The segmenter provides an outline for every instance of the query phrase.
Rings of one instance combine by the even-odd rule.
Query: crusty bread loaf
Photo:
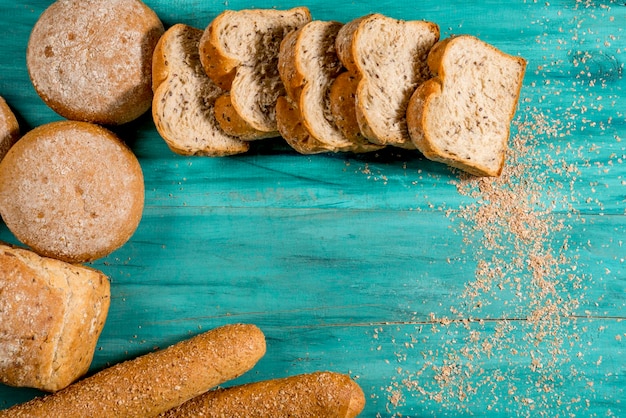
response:
[[[172,151],[184,155],[226,156],[246,152],[249,148],[249,143],[230,136],[223,132],[215,118],[214,110],[215,100],[225,92],[206,75],[199,58],[199,43],[204,31],[182,24],[176,24],[167,30],[156,46],[153,59],[153,85],[154,93],[152,113],[157,130]]]
[[[261,330],[252,325],[236,324],[217,328],[173,345],[165,349],[147,354],[113,366],[77,382],[54,394],[38,398],[0,412],[0,417],[14,418],[23,417],[33,418],[66,417],[146,418],[155,416],[175,407],[213,387],[235,378],[251,369],[266,352],[265,338]]]
[[[206,72],[219,86],[229,92],[215,103],[215,115],[224,131],[245,140],[251,140],[278,136],[275,112],[277,98],[285,93],[277,68],[277,61],[281,42],[285,35],[309,22],[311,18],[309,10],[305,7],[298,7],[288,10],[264,9],[255,9],[235,11],[228,10],[223,12],[214,19],[205,30],[199,46],[201,61]]]
[[[20,133],[19,124],[13,112],[3,97],[0,97],[0,161],[4,158],[10,147],[19,139]]]
[[[421,85],[412,96],[407,112],[407,116],[411,137],[416,146],[427,158],[443,162],[478,176],[498,176],[503,168],[508,142],[510,123],[517,107],[526,65],[525,59],[506,54],[494,47],[472,36],[463,35],[449,38],[440,42],[433,48],[428,57],[428,65],[437,76]]]
[[[344,135],[336,124],[330,111],[329,92],[331,84],[343,68],[335,50],[335,41],[338,32],[343,25],[339,22],[315,20],[288,34],[281,44],[278,62],[279,73],[286,90],[286,97],[279,97],[276,109],[276,117],[279,131],[285,140],[300,153],[310,154],[328,151],[349,151],[362,152],[381,148],[355,137],[354,141]],[[294,122],[293,118],[300,119]]]
[[[48,106],[67,119],[86,121],[104,124],[121,124],[134,120],[149,109],[152,100],[151,79],[151,61],[154,48],[164,29],[157,15],[140,0],[58,0],[50,5],[41,15],[32,29],[27,48],[27,67],[34,88]]]
[[[9,151],[0,164],[0,213],[7,226],[18,239],[42,255],[71,262],[89,261],[107,255],[127,242],[137,228],[142,215],[144,200],[144,187],[142,171],[137,159],[130,149],[110,131],[94,124],[74,121],[59,121],[39,126],[24,135]]]
[[[28,250],[0,244],[0,382],[12,386],[37,388],[46,391],[57,391],[69,385],[87,372],[92,360],[98,339],[105,323],[110,303],[110,286],[107,277],[100,272],[87,267],[69,264],[58,260],[41,257]]]
[[[358,416],[365,406],[365,397],[360,386],[347,375],[329,372],[319,372],[308,374],[291,376],[286,378],[263,381],[222,389],[212,390],[189,401],[161,415],[165,418],[190,418],[194,417],[221,418],[298,418],[313,417],[336,418],[352,418]]]
[[[406,109],[410,97],[416,87],[430,77],[426,61],[427,53],[439,38],[439,29],[436,24],[424,21],[406,21],[394,19],[380,14],[371,14],[354,20],[343,27],[337,37],[337,52],[343,64],[358,80],[358,85],[354,94],[356,98],[356,117],[361,133],[370,141],[380,145],[391,145],[404,148],[414,149],[415,145],[411,142],[406,124]],[[349,97],[348,93],[339,97]]]

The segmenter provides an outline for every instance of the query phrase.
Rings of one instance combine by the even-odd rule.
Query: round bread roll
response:
[[[18,122],[13,112],[6,102],[3,97],[0,97],[0,161],[2,160],[12,145],[19,139],[20,131]]]
[[[56,112],[67,119],[85,121],[109,125],[118,125],[134,120],[149,109],[152,100],[151,79],[152,55],[157,42],[164,31],[163,24],[154,12],[139,0],[58,0],[44,11],[34,26],[29,39],[27,51],[27,67],[34,88],[46,104]]]
[[[132,235],[140,222],[144,201],[144,189],[143,176],[139,163],[132,151],[111,132],[95,124],[76,121],[59,121],[40,126],[25,134],[9,151],[0,164],[0,213],[7,226],[19,240],[40,254],[69,262],[86,262],[102,257],[123,245]]]

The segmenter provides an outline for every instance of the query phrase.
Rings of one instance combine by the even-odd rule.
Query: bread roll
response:
[[[20,131],[18,122],[13,112],[6,102],[3,97],[0,97],[0,162],[14,143],[19,139]]]
[[[499,176],[504,165],[509,136],[510,124],[516,110],[527,62],[522,58],[509,55],[472,36],[462,35],[443,40],[435,45],[428,56],[428,65],[436,77],[419,86],[412,96],[407,111],[407,121],[412,141],[426,158],[444,163],[478,176]]]
[[[189,418],[196,417],[219,418],[304,418],[313,417],[336,418],[353,418],[360,414],[366,404],[362,388],[347,375],[329,372],[318,372],[310,374],[299,375],[209,391],[161,415],[162,418]]]
[[[132,235],[140,222],[144,201],[144,188],[142,171],[137,158],[113,133],[99,126],[85,122],[59,121],[40,126],[25,134],[9,151],[0,164],[0,213],[7,226],[18,239],[42,255],[70,262],[85,262],[104,256],[123,245]]]
[[[110,286],[107,277],[100,272],[90,268],[41,257],[30,251],[0,243],[0,382],[12,386],[37,388],[46,391],[56,391],[65,387],[86,373],[91,363],[97,342],[107,316],[110,300]]]
[[[265,353],[266,346],[263,333],[253,325],[235,324],[217,328],[173,345],[163,350],[147,354],[113,366],[75,383],[57,393],[36,399],[0,412],[0,417],[10,417],[47,418],[51,417],[120,418],[145,418],[152,417],[173,408],[221,383],[235,378],[252,368]]]
[[[45,103],[62,116],[68,119],[115,125],[125,123],[137,118],[149,109],[152,100],[151,79],[151,60],[156,43],[164,31],[163,25],[156,14],[140,0],[58,0],[50,5],[41,15],[32,29],[27,48],[27,68],[34,87]]]

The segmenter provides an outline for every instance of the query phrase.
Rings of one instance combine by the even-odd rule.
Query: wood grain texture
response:
[[[468,32],[529,62],[512,133],[510,167],[518,167],[505,181],[473,182],[441,165],[426,160],[414,152],[389,149],[366,155],[341,154],[297,155],[280,139],[256,142],[249,153],[229,158],[182,157],[171,153],[156,132],[149,115],[116,130],[133,149],[142,163],[146,184],[146,207],[138,231],[122,249],[91,264],[111,277],[112,301],[108,320],[100,339],[92,371],[229,322],[256,323],[267,336],[267,353],[257,366],[232,384],[325,370],[351,374],[363,388],[367,402],[362,416],[626,416],[626,320],[626,113],[624,65],[626,58],[626,5],[620,1],[423,1],[416,5],[398,1],[282,2],[148,1],[167,26],[181,22],[203,28],[224,8],[308,6],[314,18],[345,21],[374,11],[398,18],[432,20],[441,26],[442,37]],[[15,110],[25,130],[59,118],[40,101],[29,82],[24,59],[29,30],[49,2],[33,1],[26,3],[0,1],[0,27],[4,35],[0,65],[0,93]],[[37,391],[0,387],[0,408],[32,398]],[[496,194],[519,197],[519,205],[498,212],[493,199]],[[0,240],[17,242],[2,224]],[[532,222],[512,228],[518,217]],[[490,213],[489,223],[479,216]],[[542,234],[532,227],[547,227]]]

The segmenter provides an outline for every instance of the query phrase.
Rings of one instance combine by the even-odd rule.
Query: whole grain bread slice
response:
[[[288,99],[281,97],[277,106],[277,122],[280,133],[289,144],[300,153],[307,154],[329,151],[333,152],[346,151],[362,152],[381,148],[366,141],[350,140],[335,123],[331,112],[329,98],[330,88],[337,75],[344,69],[335,51],[335,41],[337,34],[343,25],[339,22],[315,20],[286,36],[281,44],[278,63],[279,73],[285,87]]]
[[[220,127],[214,115],[215,100],[225,92],[206,75],[200,62],[199,51],[199,43],[204,31],[182,24],[176,24],[167,30],[158,43],[154,52],[153,63],[153,87],[154,93],[152,113],[157,130],[172,151],[182,155],[195,155],[222,156],[243,153],[249,149],[249,144],[225,133]]]
[[[278,97],[286,93],[278,72],[277,64],[281,41],[288,33],[301,27],[312,20],[307,7],[297,7],[287,10],[266,9],[228,10],[218,15],[205,30],[199,44],[200,58],[206,73],[217,84],[228,91],[216,104],[215,114],[220,125],[227,133],[246,140],[251,140],[279,136],[276,120],[276,104]]]
[[[439,39],[439,28],[435,23],[424,21],[407,21],[394,19],[377,13],[360,17],[345,25],[337,36],[336,45],[337,52],[343,64],[358,80],[355,94],[355,110],[357,123],[363,136],[372,142],[381,145],[390,145],[411,149],[416,148],[409,137],[406,121],[406,109],[411,95],[416,87],[432,76],[426,64],[426,58],[431,48]]]
[[[516,110],[526,66],[526,62],[523,58],[506,54],[495,47],[469,35],[462,35],[448,38],[436,44],[428,56],[428,65],[436,77],[423,83],[412,95],[407,112],[407,119],[412,140],[418,149],[429,159],[442,162],[478,176],[499,176],[503,168],[510,129],[510,124]]]

